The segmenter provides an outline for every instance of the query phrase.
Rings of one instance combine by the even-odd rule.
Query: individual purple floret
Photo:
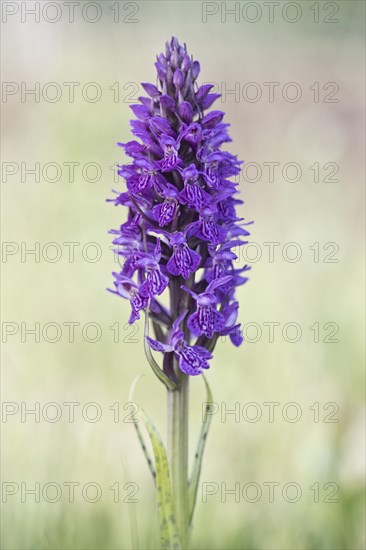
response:
[[[202,373],[202,369],[206,369],[209,368],[208,359],[212,358],[211,352],[199,345],[191,346],[187,343],[183,332],[179,327],[179,325],[186,315],[187,311],[185,311],[173,324],[171,333],[167,344],[162,343],[147,337],[148,342],[153,350],[163,352],[174,352],[178,359],[180,369],[187,374],[192,375],[197,375]]]
[[[174,276],[182,275],[183,279],[188,279],[191,273],[195,273],[197,270],[202,258],[197,252],[190,248],[187,243],[186,236],[181,232],[174,232],[168,236],[172,251],[170,258],[167,263],[166,268],[169,273]]]
[[[152,350],[164,353],[164,371],[170,378],[174,375],[166,359],[175,357],[182,372],[195,376],[208,368],[218,336],[228,336],[234,345],[239,346],[243,340],[240,325],[237,321],[238,303],[235,298],[235,289],[246,282],[248,266],[240,266],[237,253],[249,234],[242,219],[236,216],[236,206],[243,202],[236,198],[238,184],[230,179],[240,173],[241,162],[232,154],[221,149],[224,143],[231,141],[228,132],[229,125],[223,122],[224,113],[218,109],[206,112],[220,95],[211,92],[213,86],[205,84],[199,87],[197,81],[201,66],[189,56],[185,45],[180,45],[175,37],[167,44],[165,54],[158,55],[155,65],[157,73],[156,83],[143,83],[142,87],[147,95],[139,98],[139,103],[130,107],[136,118],[130,122],[135,140],[119,144],[130,159],[129,163],[118,167],[118,174],[126,181],[126,190],[113,199],[114,204],[128,209],[128,219],[118,230],[111,231],[117,255],[121,260],[121,271],[114,274],[114,293],[129,300],[132,308],[130,323],[140,318],[140,312],[144,310],[154,327],[156,339],[145,336]],[[169,294],[169,307],[164,297]]]

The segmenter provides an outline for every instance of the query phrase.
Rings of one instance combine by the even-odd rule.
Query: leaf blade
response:
[[[169,468],[167,454],[164,444],[159,433],[150,419],[142,408],[139,412],[143,420],[151,440],[155,459],[156,473],[156,494],[160,528],[161,548],[179,550],[182,548],[177,524],[175,520],[172,490],[170,479]]]
[[[197,498],[198,487],[202,466],[203,457],[207,436],[211,421],[212,415],[209,415],[210,408],[213,402],[212,392],[206,379],[202,374],[206,389],[206,407],[196,452],[192,473],[189,484],[189,523],[192,524],[193,516]]]
[[[160,380],[168,389],[173,390],[176,388],[176,384],[167,376],[159,366],[155,360],[153,356],[148,342],[146,338],[149,334],[149,315],[147,311],[145,313],[145,326],[144,343],[144,347],[145,355],[153,371]]]
[[[156,472],[153,461],[146,445],[144,437],[140,428],[139,422],[137,420],[133,422],[133,424],[137,434],[138,439],[145,457],[150,471],[152,475],[155,484]],[[139,412],[140,408],[133,400],[133,396],[134,390],[138,381],[143,375],[141,374],[135,378],[131,385],[128,399],[129,403],[133,403],[137,405]]]

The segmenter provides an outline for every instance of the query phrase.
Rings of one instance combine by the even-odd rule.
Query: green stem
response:
[[[178,388],[174,390],[168,390],[168,453],[172,483],[173,497],[175,514],[182,543],[182,547],[184,550],[189,548],[189,506],[188,483],[188,413],[189,391],[189,377],[180,372],[180,383]]]

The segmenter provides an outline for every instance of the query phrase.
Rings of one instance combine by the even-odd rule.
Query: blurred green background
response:
[[[219,343],[208,376],[217,405],[208,442],[192,539],[192,548],[299,549],[364,549],[364,430],[363,315],[364,281],[363,192],[364,3],[358,1],[278,3],[271,23],[268,2],[183,2],[79,2],[71,24],[67,2],[41,2],[39,23],[24,10],[34,8],[34,2],[2,2],[2,79],[5,83],[2,107],[2,224],[3,414],[2,428],[3,460],[2,547],[8,549],[89,549],[156,548],[158,539],[153,485],[125,406],[132,380],[143,372],[135,397],[165,435],[165,393],[150,371],[143,354],[141,325],[134,333],[126,326],[130,306],[104,290],[112,281],[110,272],[116,268],[107,231],[123,222],[126,212],[105,202],[112,188],[123,189],[123,181],[114,182],[113,164],[125,161],[115,142],[129,140],[130,100],[138,96],[138,82],[155,80],[153,61],[172,34],[187,44],[190,53],[202,63],[200,82],[214,82],[221,90],[240,90],[215,104],[226,111],[233,141],[228,148],[247,163],[258,163],[244,170],[239,182],[245,201],[239,214],[254,222],[251,238],[262,254],[254,263],[249,282],[239,290],[240,320],[246,327],[247,342],[238,350],[228,342]],[[204,387],[200,378],[191,383],[191,456],[199,434]],[[295,253],[286,243],[295,242],[302,255],[298,262],[285,261],[282,252]],[[301,327],[301,337],[294,343],[294,328],[283,329],[288,322]],[[40,502],[25,491],[40,483]],[[286,163],[297,163],[302,170],[298,181],[293,173]],[[74,342],[69,342],[67,323],[76,323]],[[39,323],[40,341],[25,331]],[[40,419],[24,412],[40,403]],[[74,502],[70,502],[67,483],[76,482]],[[40,179],[25,171],[39,162]],[[23,92],[40,85],[39,99]],[[279,243],[270,262],[268,242]],[[70,81],[76,83],[74,102],[69,100]],[[74,422],[69,421],[70,402],[76,403]],[[269,322],[277,323],[272,343],[269,337]],[[67,243],[78,243],[72,262]],[[269,82],[275,82],[273,102],[269,100]],[[239,410],[239,417],[224,414],[226,408]],[[224,492],[239,485],[240,497]],[[268,402],[277,403],[271,423]],[[24,251],[39,246],[39,258]],[[273,498],[269,498],[269,483],[277,483]],[[101,499],[94,503],[95,487],[102,489]],[[75,178],[64,163],[75,163]],[[269,162],[278,163],[270,179]],[[263,94],[257,102],[250,101],[259,90]],[[203,498],[208,486],[215,494]],[[99,409],[102,418],[91,421]],[[300,88],[301,98],[291,101]],[[50,101],[61,90],[59,101]],[[97,172],[87,163],[98,163]],[[92,101],[97,90],[101,99]],[[253,247],[247,255],[255,259]]]

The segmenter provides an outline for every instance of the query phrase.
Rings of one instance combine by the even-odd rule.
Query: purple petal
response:
[[[206,97],[209,92],[214,86],[213,84],[205,84],[201,86],[200,86],[197,91],[195,95],[195,98],[198,103],[202,103],[200,102]]]
[[[230,336],[231,342],[237,347],[239,347],[242,343],[244,339],[243,336],[240,323],[238,324],[233,327],[232,328],[229,334]]]
[[[193,61],[192,66],[192,77],[195,81],[196,80],[200,72],[200,65],[198,61]]]
[[[152,84],[148,83],[141,83],[142,86],[149,96],[154,98],[160,95],[160,93],[156,86]]]
[[[221,121],[224,116],[225,113],[221,111],[215,110],[209,113],[202,118],[201,124],[203,128],[212,128]]]
[[[181,270],[179,266],[177,264],[176,259],[174,255],[172,255],[168,262],[166,266],[169,273],[175,276],[181,275],[180,274]]]
[[[187,322],[187,327],[191,330],[192,334],[197,335],[198,335],[202,334],[202,330],[200,325],[198,312],[194,312],[189,318]]]
[[[151,114],[149,110],[146,106],[138,104],[134,105],[130,105],[129,107],[137,117],[142,120],[145,121],[151,118]]]
[[[202,353],[202,349],[198,346],[190,346],[184,342],[179,351],[175,350],[179,358],[179,366],[182,371],[189,375],[195,376],[201,374],[203,369],[208,369],[209,367],[208,358],[207,353]]]
[[[168,261],[167,266],[168,271],[172,274],[175,275],[181,274],[184,279],[188,279],[190,273],[197,271],[198,266],[201,261],[201,256],[196,252],[189,248],[186,243],[180,246],[177,246],[170,260]]]
[[[175,86],[177,89],[181,89],[182,88],[184,84],[185,78],[184,72],[180,69],[177,68],[174,73],[173,78],[173,82]]]
[[[190,102],[185,101],[180,104],[179,109],[179,113],[182,118],[186,123],[190,123],[193,117],[193,108]]]
[[[208,286],[206,290],[206,292],[211,292],[217,288],[230,282],[233,278],[231,275],[228,275],[221,277],[218,279],[213,280]]]
[[[214,102],[220,97],[221,97],[221,94],[213,93],[212,94],[208,94],[203,100],[202,102],[202,106],[203,110],[205,110],[211,107]]]
[[[176,105],[174,100],[169,96],[165,94],[160,96],[160,103],[162,106],[164,108],[168,110],[175,110]]]
[[[169,123],[165,118],[159,117],[154,117],[150,119],[149,124],[151,129],[158,135],[162,134],[162,133],[166,134],[170,136],[175,136],[175,132],[172,129]]]
[[[169,352],[173,350],[172,346],[168,344],[164,344],[156,340],[154,340],[148,336],[146,336],[146,338],[150,346],[154,351],[165,352]]]

